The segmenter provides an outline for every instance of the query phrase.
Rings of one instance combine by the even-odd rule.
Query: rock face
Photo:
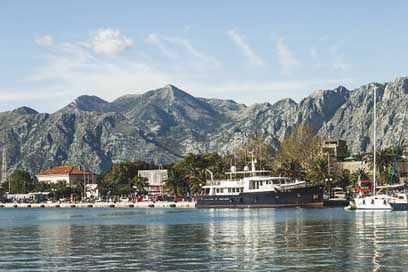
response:
[[[260,130],[267,136],[267,140],[276,150],[283,139],[297,124],[307,122],[315,132],[346,140],[352,152],[365,151],[372,148],[372,128],[373,92],[377,91],[378,145],[382,147],[398,144],[405,136],[407,123],[406,119],[408,106],[408,78],[403,77],[386,84],[371,83],[351,91],[341,86],[332,90],[316,91],[298,103],[290,99],[285,99],[272,104],[267,103],[257,104],[248,107],[230,100],[197,98],[171,85],[139,95],[125,95],[110,103],[96,96],[81,96],[65,107],[53,114],[39,113],[25,106],[9,112],[0,113],[0,142],[7,142],[9,156],[8,163],[11,169],[22,168],[34,173],[52,166],[68,164],[81,165],[99,173],[107,170],[113,162],[139,159],[159,163],[171,162],[178,159],[187,152],[217,151],[222,153],[234,150],[247,139],[248,135]]]

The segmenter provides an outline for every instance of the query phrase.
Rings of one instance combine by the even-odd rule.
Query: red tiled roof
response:
[[[82,175],[86,174],[89,175],[95,175],[95,173],[92,173],[92,172],[80,169],[80,167],[76,166],[60,166],[56,167],[50,168],[39,173],[38,175],[50,175],[63,174]]]

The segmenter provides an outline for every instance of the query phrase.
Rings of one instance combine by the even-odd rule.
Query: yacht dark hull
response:
[[[399,211],[408,211],[408,203],[395,203],[389,202],[389,203],[392,208],[392,210]]]
[[[237,195],[206,195],[198,196],[196,204],[196,208],[248,208],[293,207],[323,207],[323,185],[316,185],[314,186],[310,186],[283,191],[275,192],[271,191],[267,192],[259,192],[241,193]]]

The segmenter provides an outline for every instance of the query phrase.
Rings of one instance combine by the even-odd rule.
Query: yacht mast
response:
[[[374,114],[373,139],[373,148],[374,152],[373,157],[373,166],[374,164],[373,171],[373,195],[376,195],[376,88],[374,88]]]

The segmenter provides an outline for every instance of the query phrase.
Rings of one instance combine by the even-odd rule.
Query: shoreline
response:
[[[132,203],[134,202],[124,203],[103,202],[91,203],[1,203],[0,208],[195,208],[196,202],[159,202],[140,202]]]

